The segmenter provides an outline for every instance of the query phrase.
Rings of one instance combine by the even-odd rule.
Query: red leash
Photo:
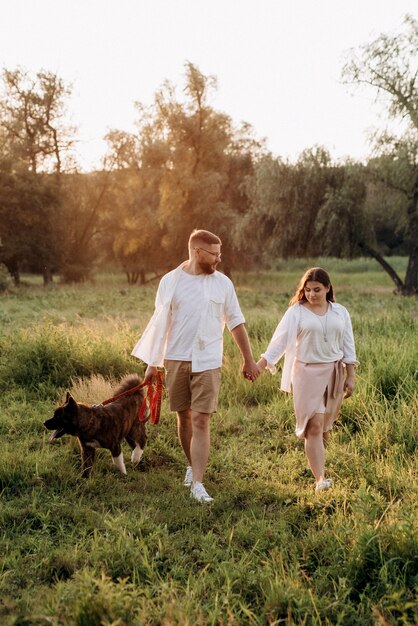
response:
[[[140,422],[147,421],[147,417],[144,418],[147,402],[148,400],[151,417],[152,424],[158,424],[160,416],[163,384],[163,375],[161,371],[157,369],[155,389],[152,381],[142,383],[134,387],[133,387],[122,393],[106,400],[101,403],[104,406],[113,402],[120,398],[131,394],[146,386],[148,387],[147,393],[145,396],[138,414],[138,418]]]
[[[149,409],[151,413],[151,419],[153,424],[158,424],[160,416],[162,396],[163,380],[163,376],[161,371],[157,369],[155,390],[152,382],[147,383],[148,387],[147,397],[145,397],[138,415],[139,422],[145,421],[144,416],[146,405],[147,399],[149,404]]]

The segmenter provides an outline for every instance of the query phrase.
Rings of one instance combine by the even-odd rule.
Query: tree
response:
[[[315,222],[314,230],[320,242],[322,254],[326,256],[334,256],[338,258],[352,258],[358,255],[362,247],[366,242],[370,245],[375,241],[369,220],[365,213],[366,186],[362,167],[351,163],[346,164],[334,167],[332,185],[329,185]]]
[[[65,222],[65,232],[61,240],[61,277],[64,282],[83,282],[89,277],[94,266],[110,258],[109,248],[113,223],[109,223],[110,217],[114,215],[117,209],[114,205],[114,195],[113,188],[115,184],[112,171],[96,171],[87,173],[73,172],[63,176],[60,190]]]
[[[192,63],[186,63],[184,98],[179,98],[174,87],[167,81],[155,94],[153,105],[147,108],[137,103],[139,115],[137,138],[113,131],[108,137],[111,143],[111,152],[119,165],[130,173],[131,187],[121,214],[120,236],[115,244],[120,258],[124,255],[132,268],[138,263],[137,272],[148,262],[159,268],[165,262],[172,266],[184,256],[185,242],[193,228],[202,228],[216,232],[224,243],[223,269],[228,274],[239,259],[239,251],[234,238],[237,221],[245,211],[248,203],[242,183],[252,169],[253,155],[260,145],[252,139],[248,124],[235,129],[229,116],[213,109],[209,103],[210,92],[216,87],[216,78],[202,74]]]
[[[45,71],[39,71],[33,79],[24,69],[19,68],[12,71],[5,69],[2,76],[3,80],[3,88],[0,101],[0,125],[4,130],[9,153],[15,160],[26,163],[30,171],[36,174],[39,170],[61,172],[63,168],[63,161],[74,144],[74,128],[68,126],[64,123],[65,115],[65,102],[71,91],[56,74]]]
[[[2,243],[0,250],[0,259],[7,267],[17,286],[20,282],[20,273],[23,267],[42,273],[45,284],[50,280],[52,271],[56,271],[59,266],[61,239],[59,235],[60,220],[54,221],[58,217],[56,209],[59,204],[56,184],[46,175],[41,176],[27,171],[15,172],[7,167],[8,163],[3,160],[0,173],[0,236]]]
[[[144,125],[139,136],[112,130],[106,137],[109,145],[108,165],[112,168],[112,184],[109,193],[109,203],[113,206],[106,221],[106,231],[108,235],[108,249],[125,272],[129,284],[145,283],[147,271],[156,273],[159,268],[170,264],[166,251],[163,245],[165,230],[158,217],[160,198],[160,187],[162,175],[168,156],[168,147],[164,141],[159,141],[152,127]]]
[[[51,281],[53,273],[59,269],[62,249],[61,238],[63,222],[61,185],[64,166],[70,163],[74,129],[65,124],[66,100],[71,91],[57,75],[50,72],[40,71],[33,77],[19,67],[15,71],[4,70],[2,76],[2,91],[0,99],[0,158],[3,164],[3,176],[0,182],[0,212],[2,216],[1,228],[6,242],[1,252],[17,284],[20,279],[20,270],[22,266],[42,273],[45,285]],[[8,246],[13,243],[12,248],[7,251]]]
[[[369,44],[360,47],[358,51],[351,52],[351,57],[343,69],[343,79],[348,82],[373,88],[377,92],[377,99],[383,99],[387,104],[388,116],[404,124],[405,132],[400,138],[391,133],[383,133],[376,142],[376,154],[381,157],[371,161],[369,169],[373,180],[385,184],[391,191],[396,190],[403,198],[403,212],[405,219],[404,236],[407,244],[409,257],[405,280],[401,279],[376,248],[364,243],[363,249],[377,260],[391,276],[395,283],[397,292],[406,295],[416,294],[418,290],[418,97],[417,79],[418,75],[418,21],[407,15],[404,21],[405,30],[393,36],[383,34]]]
[[[258,264],[270,258],[286,257],[289,248],[288,243],[289,232],[287,227],[289,223],[287,201],[284,191],[290,172],[289,166],[280,159],[274,157],[270,154],[266,154],[255,163],[253,172],[246,178],[245,185],[250,207],[240,221],[239,236],[240,244],[254,263]]]
[[[319,146],[303,151],[296,164],[291,164],[280,159],[267,155],[257,161],[254,168],[254,174],[247,179],[247,192],[251,201],[251,209],[243,218],[241,228],[241,240],[255,251],[264,250],[267,259],[315,256],[322,254],[338,254],[336,245],[332,245],[325,251],[322,231],[326,225],[326,220],[322,219],[318,221],[320,214],[324,217],[324,207],[327,203],[331,208],[330,195],[340,184],[341,174],[339,168],[332,164],[329,153]]]
[[[204,76],[192,63],[186,63],[185,102],[180,102],[171,86],[167,84],[157,93],[154,123],[157,128],[161,128],[161,136],[166,136],[169,150],[169,156],[162,173],[159,211],[160,219],[167,229],[166,241],[172,257],[178,260],[190,232],[194,227],[203,228],[216,232],[224,241],[233,230],[234,224],[234,212],[226,200],[228,183],[229,157],[233,147],[233,134],[232,121],[226,114],[215,111],[208,103],[210,92],[217,86],[214,76]]]

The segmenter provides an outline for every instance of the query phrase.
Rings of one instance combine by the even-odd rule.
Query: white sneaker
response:
[[[331,488],[332,484],[332,479],[328,478],[329,479],[323,478],[316,483],[315,491],[318,492],[318,491],[327,490]]]
[[[185,487],[190,487],[193,481],[193,476],[192,467],[190,466],[189,465],[186,469],[186,471],[183,484],[184,484]]]
[[[198,482],[194,482],[191,487],[190,496],[199,502],[204,502],[208,503],[213,501],[213,499],[206,491],[202,483]]]

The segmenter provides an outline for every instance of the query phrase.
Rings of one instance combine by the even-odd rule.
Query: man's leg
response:
[[[210,414],[197,412],[188,410],[177,412],[178,426],[178,436],[186,457],[192,469],[193,484],[194,482],[202,483],[205,470],[208,462],[210,443],[210,430],[209,426]]]
[[[191,415],[192,435],[190,445],[190,456],[193,475],[193,482],[203,483],[203,476],[208,462],[210,443],[210,414],[191,411]]]
[[[190,466],[192,465],[190,452],[192,436],[192,428],[191,411],[189,408],[188,410],[177,412],[177,425],[178,437],[186,457]]]

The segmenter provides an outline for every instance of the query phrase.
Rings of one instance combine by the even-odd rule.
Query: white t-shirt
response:
[[[329,305],[326,314],[322,316],[317,315],[304,306],[299,307],[301,312],[298,329],[296,344],[296,352],[295,356],[297,360],[307,363],[324,363],[337,361],[343,358],[344,354],[342,350],[345,326],[343,319]]]
[[[198,329],[202,311],[202,304],[205,274],[191,275],[183,270],[176,286],[173,298],[171,304],[171,313],[167,340],[166,359],[173,360],[191,361],[193,346]]]

